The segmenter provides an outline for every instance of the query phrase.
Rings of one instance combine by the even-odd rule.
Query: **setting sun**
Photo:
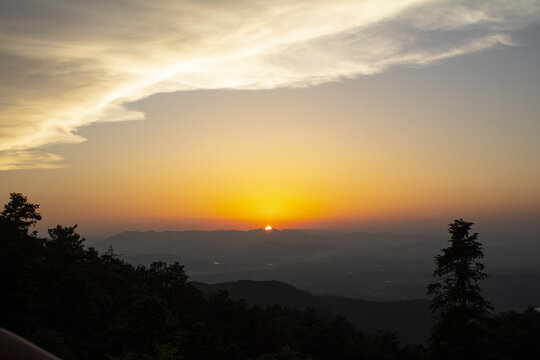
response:
[[[396,359],[540,358],[540,261],[540,140],[540,42],[540,0],[418,0],[146,1],[0,0],[0,310],[0,344],[0,358],[117,359],[188,358],[192,360],[299,359]]]

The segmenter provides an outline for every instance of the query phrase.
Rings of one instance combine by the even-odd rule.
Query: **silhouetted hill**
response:
[[[434,329],[452,329],[448,336],[443,336],[444,348],[431,341],[428,349],[421,346],[398,347],[399,338],[387,329],[397,331],[406,342],[426,340],[427,330],[422,322],[429,318],[426,300],[381,303],[330,296],[314,296],[284,283],[243,281],[228,284],[198,285],[206,290],[206,294],[189,282],[183,266],[179,261],[169,265],[163,262],[134,266],[121,259],[112,250],[101,253],[83,245],[84,239],[75,231],[77,226],[64,227],[59,225],[49,230],[47,238],[42,238],[30,227],[42,218],[36,211],[37,205],[28,203],[22,194],[12,193],[10,202],[0,214],[0,281],[3,291],[0,297],[0,326],[13,331],[66,360],[71,359],[188,359],[193,360],[224,359],[244,360],[281,359],[347,360],[360,359],[424,359],[437,348],[444,354],[470,339],[477,344],[485,344],[486,353],[480,352],[473,358],[540,359],[538,336],[540,329],[540,314],[531,307],[521,313],[511,312],[498,314],[489,319],[490,332],[475,331],[454,341],[471,325],[469,315],[459,317],[460,312],[447,312],[451,317],[437,323]],[[360,263],[368,271],[371,264],[383,274],[395,272],[398,268],[380,268],[374,256],[361,258],[349,253],[351,262],[345,261],[346,257],[335,257],[333,265],[328,258],[316,275],[312,270],[302,274],[316,281],[329,270],[338,269],[337,275],[349,266]],[[215,292],[221,288],[252,304],[283,304],[264,307],[247,305],[245,301],[232,299],[224,292]],[[507,281],[522,280],[521,285],[535,279],[520,275]],[[466,358],[469,347],[452,358]],[[474,308],[465,308],[465,314],[479,311]],[[272,232],[261,235],[260,231],[248,235],[272,236]],[[372,333],[380,329],[384,332],[367,335],[359,329]],[[443,300],[451,305],[454,300]],[[413,264],[405,262],[407,269]]]
[[[319,315],[330,319],[335,316],[342,316],[362,330],[371,333],[387,330],[395,331],[400,339],[407,343],[419,343],[427,340],[433,322],[429,307],[429,300],[415,300],[384,302],[375,302],[335,296],[316,296],[279,281],[259,281],[242,280],[231,282],[215,284],[192,283],[197,287],[209,294],[226,290],[233,299],[242,299],[251,305],[260,305],[264,306],[277,304],[288,307],[300,309],[311,308],[317,311]]]

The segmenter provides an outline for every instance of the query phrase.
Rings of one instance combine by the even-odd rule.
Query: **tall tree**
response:
[[[10,193],[10,203],[5,204],[4,209],[0,214],[0,281],[1,287],[0,294],[0,326],[15,330],[31,326],[32,322],[30,313],[37,303],[34,288],[39,285],[38,269],[41,264],[43,245],[43,241],[37,237],[37,231],[29,232],[30,227],[42,219],[37,211],[39,205],[29,203],[26,197],[19,193]],[[16,314],[22,314],[19,318]]]
[[[25,232],[26,233],[31,225],[34,225],[41,220],[41,215],[36,211],[40,205],[28,203],[27,198],[20,193],[10,193],[10,202],[4,206],[4,210],[0,214],[0,218],[1,222],[15,227],[17,231]]]
[[[432,296],[431,307],[433,312],[438,315],[438,320],[433,329],[430,340],[431,357],[438,359],[468,359],[487,358],[486,350],[483,345],[486,340],[485,324],[491,307],[488,301],[482,296],[479,282],[488,276],[483,272],[484,264],[478,260],[484,257],[482,244],[477,241],[478,233],[470,234],[472,223],[459,219],[449,224],[450,240],[450,246],[442,250],[442,254],[435,256],[436,267],[433,274],[437,281],[428,285],[428,294]]]

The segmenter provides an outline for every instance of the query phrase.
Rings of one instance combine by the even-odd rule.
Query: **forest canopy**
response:
[[[94,248],[85,246],[85,240],[77,232],[77,225],[56,227],[48,230],[48,237],[40,237],[33,227],[41,218],[38,205],[29,203],[24,194],[12,193],[0,216],[0,279],[2,286],[0,301],[0,326],[24,337],[63,359],[113,359],[117,360],[162,359],[252,359],[267,360],[290,359],[302,360],[349,359],[426,359],[430,351],[422,345],[402,347],[394,332],[384,332],[368,336],[341,317],[330,320],[321,319],[313,309],[299,310],[288,309],[277,305],[264,308],[232,300],[224,291],[208,297],[192,285],[180,263],[155,262],[148,266],[134,266],[124,261],[111,249],[100,254]],[[540,358],[540,347],[537,340],[540,333],[540,314],[531,308],[521,313],[510,312],[491,316],[493,331],[489,339],[494,355],[509,359],[525,359]]]

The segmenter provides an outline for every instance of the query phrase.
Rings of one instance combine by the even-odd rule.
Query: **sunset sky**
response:
[[[540,215],[540,0],[429,1],[425,0],[163,1],[2,0],[0,10],[0,198],[5,204],[11,192],[21,192],[40,205],[44,226],[80,224],[82,234],[103,235],[123,230],[246,229],[265,227],[357,230],[392,227],[398,224],[445,223],[457,217],[494,224],[516,223],[538,230]]]

